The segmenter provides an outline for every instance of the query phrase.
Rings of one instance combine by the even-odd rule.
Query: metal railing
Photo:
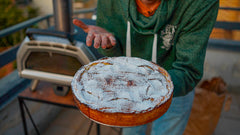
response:
[[[225,10],[238,11],[240,11],[240,8],[232,7],[221,7],[218,9]]]
[[[47,21],[48,27],[50,26],[49,19],[54,15],[48,15],[44,16],[41,16],[30,19],[21,23],[15,25],[11,27],[4,29],[0,31],[0,38],[4,37],[19,31],[23,29],[27,28],[33,25],[45,20]]]
[[[208,46],[208,48],[220,49],[225,50],[235,51],[240,52],[240,41],[231,40],[223,39],[209,39]],[[217,21],[214,27],[215,28],[227,30],[231,31],[232,30],[239,30],[240,32],[240,22],[231,22],[221,21]],[[228,7],[221,7],[218,9],[223,10],[238,11],[239,13],[240,9],[240,8]]]
[[[15,32],[16,32],[29,27],[42,21],[46,20],[47,22],[48,27],[50,27],[50,23],[49,19],[54,16],[52,15],[54,14],[48,14],[50,15],[36,17],[23,22],[15,25],[11,27],[4,29],[0,31],[0,38],[7,36],[14,33]],[[79,10],[73,13],[74,15],[81,14],[91,13],[95,11],[95,8],[88,8],[90,9],[85,9]]]

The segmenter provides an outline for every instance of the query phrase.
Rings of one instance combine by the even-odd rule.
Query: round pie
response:
[[[72,80],[72,89],[74,97],[74,100],[77,106],[83,114],[92,120],[105,125],[125,127],[142,125],[152,121],[163,115],[168,109],[171,103],[173,92],[173,84],[169,75],[166,70],[154,63],[149,61],[134,57],[111,57],[109,58],[104,58],[90,63],[80,68]]]

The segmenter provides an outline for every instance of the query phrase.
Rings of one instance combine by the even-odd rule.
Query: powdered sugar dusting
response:
[[[158,69],[159,67],[152,63],[148,61],[139,58],[129,57],[113,57],[89,63],[83,67],[76,73],[72,82],[72,88],[74,94],[80,102],[89,106],[90,108],[95,109],[102,111],[109,112],[139,113],[140,112],[148,111],[161,104],[167,101],[170,97],[172,93],[172,84],[169,84],[169,78],[160,73]]]

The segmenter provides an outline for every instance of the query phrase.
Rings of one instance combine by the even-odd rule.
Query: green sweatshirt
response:
[[[131,56],[145,59],[151,61],[152,59],[152,53],[154,34],[157,34],[157,50],[156,63],[166,69],[169,73],[172,79],[174,86],[174,96],[181,96],[185,95],[195,87],[202,77],[203,73],[203,68],[207,44],[208,42],[209,36],[212,30],[216,20],[219,4],[219,0],[163,0],[153,16],[149,17],[146,17],[139,13],[137,11],[135,0],[98,0],[97,15],[97,25],[104,28],[110,32],[113,33],[117,40],[117,45],[110,49],[98,49],[100,53],[110,57],[117,56],[126,56],[126,39],[128,23],[130,21],[131,49]]]

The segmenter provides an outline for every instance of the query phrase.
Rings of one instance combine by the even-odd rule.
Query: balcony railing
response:
[[[231,40],[221,39],[209,39],[208,46],[208,48],[212,48],[219,49],[227,50],[240,52],[240,41]],[[234,30],[239,30],[240,32],[240,22],[229,22],[221,21],[217,21],[214,27],[215,28],[227,30],[231,31]],[[220,10],[223,10],[236,11],[240,12],[240,8],[230,7],[220,7]]]

